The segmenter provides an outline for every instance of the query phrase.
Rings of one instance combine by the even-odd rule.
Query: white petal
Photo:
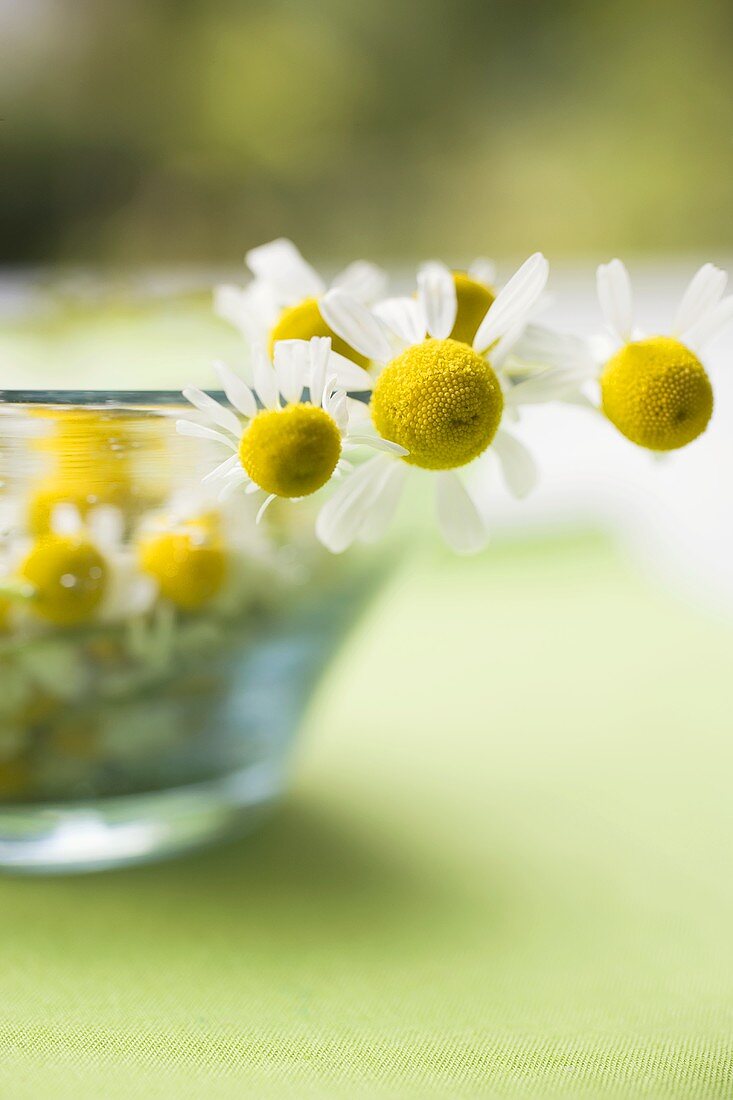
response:
[[[511,350],[511,356],[518,370],[526,370],[527,366],[547,368],[554,367],[576,370],[584,373],[589,378],[597,374],[598,367],[589,342],[582,338],[552,330],[543,325],[531,324],[525,326],[521,335]]]
[[[374,308],[375,315],[379,318],[408,346],[421,342],[425,337],[427,329],[427,323],[422,305],[418,299],[407,297],[393,297],[377,304]]]
[[[330,373],[328,369],[331,352],[331,337],[323,337],[313,336],[309,343],[309,373],[307,382],[311,404],[315,406],[321,406],[324,398],[324,391],[327,379]]]
[[[123,539],[125,524],[124,516],[121,509],[113,505],[99,505],[91,510],[89,517],[89,525],[93,540],[103,549],[108,551],[113,550],[121,546]]]
[[[403,463],[395,462],[385,468],[385,472],[377,494],[365,513],[358,532],[359,541],[374,544],[384,536],[393,519],[402,495],[403,487],[409,471]]]
[[[388,453],[398,457],[403,457],[410,453],[405,448],[400,445],[385,439],[378,435],[370,433],[365,432],[361,433],[348,433],[346,444],[347,447],[356,446],[367,446],[373,449]]]
[[[588,339],[589,351],[597,365],[596,375],[600,375],[603,367],[615,353],[617,349],[617,341],[601,333],[591,335]]]
[[[227,479],[225,484],[218,494],[218,501],[223,502],[231,496],[245,483],[249,484],[250,480],[244,471],[240,470],[237,476],[233,476]]]
[[[472,462],[468,468],[466,480],[469,487],[469,492],[481,515],[485,517],[495,496],[497,481],[497,471],[499,467],[499,459],[492,445]]]
[[[326,548],[335,553],[340,553],[347,549],[359,535],[363,527],[368,527],[372,508],[377,504],[382,493],[391,483],[391,467],[396,465],[395,460],[379,454],[359,467],[342,482],[320,511],[316,523],[316,535]]]
[[[223,363],[217,362],[214,366],[225,394],[230,403],[245,417],[249,419],[255,416],[257,411],[256,401],[251,389],[233,370]]]
[[[129,617],[139,616],[145,613],[152,605],[156,598],[158,586],[153,578],[137,574],[131,579],[126,594],[124,606],[120,608],[120,613]]]
[[[82,518],[75,504],[67,503],[60,503],[53,506],[50,516],[50,527],[55,534],[65,536],[76,536],[83,530]]]
[[[224,480],[228,481],[235,480],[241,480],[241,475],[243,471],[243,468],[240,461],[237,464],[233,465],[226,471],[222,471],[219,477]]]
[[[625,265],[618,259],[613,259],[610,263],[597,267],[597,290],[599,301],[605,322],[614,335],[623,342],[629,342],[633,336],[633,299],[630,279]]]
[[[482,549],[488,541],[488,532],[475,504],[460,478],[452,471],[436,473],[436,502],[439,527],[446,543],[457,553],[466,554],[474,553]]]
[[[277,379],[271,363],[262,345],[253,347],[252,352],[252,366],[254,387],[261,403],[265,408],[276,409],[280,407]]]
[[[260,309],[261,302],[258,296],[253,296],[250,288],[243,288],[233,285],[218,285],[214,291],[214,312],[220,317],[238,329],[249,339],[255,338],[259,329],[268,325],[270,309]]]
[[[519,439],[509,433],[499,430],[496,435],[492,447],[499,460],[506,485],[512,495],[520,499],[529,494],[536,484],[538,475],[536,463],[531,453]]]
[[[334,376],[329,376],[326,380],[323,391],[323,395],[321,404],[323,409],[330,412],[332,406],[336,400],[340,398],[344,391],[340,390],[337,386]]]
[[[699,351],[706,344],[717,336],[733,319],[733,294],[723,299],[696,325],[686,333],[686,343]]]
[[[723,295],[727,281],[727,273],[710,263],[706,263],[697,271],[684,294],[676,315],[672,332],[677,335],[683,335],[706,318],[708,313],[716,307]]]
[[[476,350],[483,351],[488,348],[512,328],[528,320],[529,314],[545,288],[549,272],[549,265],[542,253],[535,253],[523,264],[499,293],[484,317],[474,339],[473,345]]]
[[[237,446],[233,440],[222,433],[191,421],[180,419],[176,421],[176,429],[179,434],[185,436],[212,440],[222,444],[232,451],[236,451]]]
[[[158,586],[154,579],[138,572],[138,568],[134,556],[127,554],[118,554],[115,561],[115,567],[112,571],[100,612],[101,621],[113,622],[119,619],[132,620],[146,612],[154,602]]]
[[[238,438],[241,433],[241,425],[236,415],[207,394],[195,387],[185,387],[182,392],[185,399],[202,412],[213,422]]]
[[[510,386],[505,393],[505,399],[508,406],[515,407],[522,405],[541,404],[552,401],[567,400],[570,395],[577,393],[588,379],[588,375],[585,370],[557,368],[548,368]]]
[[[310,264],[306,262],[295,245],[289,240],[280,238],[251,250],[246,255],[247,265],[257,278],[264,280],[273,288],[281,304],[287,305],[294,304],[306,298],[319,297],[325,289],[323,281]]]
[[[433,338],[444,339],[449,337],[455,323],[457,308],[457,299],[455,283],[452,273],[445,265],[438,262],[432,262],[423,266],[418,273],[418,295],[426,320],[427,330]]]
[[[564,403],[584,409],[602,416],[600,409],[597,403],[580,390],[575,392],[571,391],[562,398]]]
[[[255,521],[256,525],[260,523],[266,511],[276,498],[276,494],[269,494],[258,510]]]
[[[354,428],[354,430],[364,430],[371,427],[372,423],[369,405],[365,402],[357,399],[347,397],[346,402],[349,420],[349,426]]]
[[[213,299],[214,312],[223,319],[239,327],[242,303],[244,297],[243,288],[232,284],[221,284],[214,287]]]
[[[345,394],[342,390],[337,390],[325,398],[323,407],[335,421],[339,431],[343,434],[348,429],[348,412],[347,399]]]
[[[388,361],[392,356],[392,350],[383,327],[378,318],[356,299],[337,289],[328,292],[320,303],[320,312],[332,330],[358,352],[368,358],[383,363]]]
[[[215,467],[202,478],[202,484],[212,482],[228,476],[239,466],[239,458],[238,454],[234,454]]]
[[[368,305],[383,296],[387,288],[388,278],[385,272],[377,266],[367,261],[360,260],[351,264],[336,276],[332,283],[332,287],[343,290],[363,303]]]
[[[522,334],[525,326],[522,321],[511,328],[498,339],[491,350],[491,364],[496,371],[502,368],[505,361],[512,353]]]
[[[299,339],[277,341],[274,348],[273,366],[279,390],[287,403],[291,404],[296,403],[300,400],[304,386],[308,384],[310,369],[310,350],[308,342]]]
[[[468,270],[468,274],[470,278],[488,288],[493,290],[496,284],[496,266],[493,260],[483,257],[478,257],[473,261]]]
[[[328,375],[334,377],[339,388],[349,392],[365,392],[372,389],[374,381],[372,377],[365,369],[339,353],[331,351],[328,366]]]

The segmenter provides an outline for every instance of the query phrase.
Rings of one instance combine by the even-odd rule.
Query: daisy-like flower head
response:
[[[456,471],[478,461],[481,475],[484,456],[490,446],[500,460],[508,487],[519,497],[531,489],[535,476],[534,463],[522,444],[500,426],[506,413],[514,411],[523,401],[523,384],[513,385],[503,376],[502,365],[545,286],[548,274],[548,263],[539,252],[526,261],[488,307],[476,329],[470,345],[452,336],[458,314],[459,292],[454,275],[443,264],[426,264],[418,274],[418,297],[389,299],[370,311],[342,290],[329,291],[321,307],[331,327],[366,357],[382,366],[374,387],[370,409],[372,424],[378,435],[403,446],[405,454],[377,456],[352,474],[321,511],[316,529],[321,539],[334,553],[344,550],[356,538],[369,540],[380,536],[391,519],[409,466],[434,473],[439,524],[446,541],[459,552],[472,552],[484,545],[488,533],[480,511]]]
[[[627,268],[618,258],[597,268],[598,295],[608,334],[586,341],[537,326],[529,327],[513,350],[514,362],[509,366],[522,372],[528,365],[539,364],[551,367],[535,383],[540,389],[549,376],[563,392],[560,399],[592,404],[583,398],[583,385],[591,378],[600,384],[600,411],[629,441],[658,454],[684,447],[704,432],[713,412],[713,391],[708,375],[698,355],[733,317],[733,296],[723,298],[727,275],[712,264],[704,264],[693,277],[680,302],[670,334],[647,336],[635,328],[632,290]]]
[[[34,616],[58,626],[77,626],[93,621],[110,621],[142,613],[152,604],[156,593],[155,586],[136,569],[132,555],[122,544],[123,520],[121,512],[113,506],[98,506],[83,519],[74,504],[61,504],[52,509],[50,531],[25,545],[19,544],[16,565],[10,577],[10,591],[23,597],[24,605]]]
[[[154,579],[161,596],[180,609],[189,612],[199,610],[218,594],[226,581],[229,557],[222,533],[219,515],[213,510],[196,509],[185,515],[174,512],[153,517],[138,536],[137,545],[139,566],[144,573]]]
[[[733,296],[723,299],[728,275],[711,264],[705,264],[693,277],[680,303],[670,335],[641,338],[634,329],[632,289],[628,273],[622,262],[616,259],[599,267],[597,275],[598,295],[607,326],[620,346],[603,365],[600,372],[601,406],[606,417],[631,441],[653,451],[671,451],[687,445],[705,431],[713,411],[712,386],[697,353],[733,316]]]
[[[280,238],[251,250],[246,255],[246,262],[255,279],[245,288],[230,285],[219,286],[215,292],[215,308],[219,315],[233,324],[252,342],[268,344],[271,356],[277,341],[295,339],[308,340],[315,336],[331,338],[334,352],[344,356],[362,368],[368,366],[368,359],[349,347],[331,330],[321,311],[321,301],[328,288],[321,276],[302,256],[292,241]],[[334,278],[331,286],[346,290],[364,304],[372,304],[385,293],[388,278],[381,269],[366,261],[355,261]],[[366,383],[360,386],[345,383],[347,389],[369,389],[369,379],[355,374],[352,379]]]
[[[182,391],[187,400],[209,419],[213,427],[189,420],[178,420],[177,428],[180,434],[214,440],[231,452],[229,456],[205,476],[205,481],[221,482],[220,500],[240,489],[247,493],[264,493],[264,500],[257,514],[258,522],[271,502],[279,497],[297,500],[318,492],[334,477],[352,468],[343,453],[361,444],[398,456],[406,454],[405,449],[383,437],[353,429],[349,408],[359,403],[349,401],[345,391],[336,384],[342,358],[333,354],[329,337],[313,337],[310,341],[292,340],[277,342],[272,363],[262,348],[253,351],[254,390],[223,363],[216,367],[224,391],[232,408],[226,407],[199,389],[189,388]]]

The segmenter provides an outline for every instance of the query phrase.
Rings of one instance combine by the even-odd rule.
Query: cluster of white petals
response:
[[[385,297],[386,275],[367,261],[356,261],[328,285],[291,242],[281,239],[251,250],[246,258],[252,278],[246,287],[222,286],[215,293],[216,311],[239,328],[251,347],[251,377],[249,383],[220,363],[217,369],[227,405],[196,388],[183,391],[202,419],[179,421],[180,432],[215,440],[230,453],[205,479],[220,482],[222,495],[237,492],[265,494],[260,513],[282,492],[265,490],[244,459],[255,437],[248,435],[261,413],[303,406],[318,408],[331,419],[340,439],[340,454],[316,488],[324,497],[316,522],[316,535],[329,550],[339,554],[355,542],[379,540],[389,527],[408,479],[417,475],[432,479],[438,525],[445,540],[457,552],[472,553],[485,545],[495,462],[510,493],[521,498],[531,491],[537,476],[535,461],[512,427],[524,406],[559,401],[593,405],[589,384],[598,379],[613,349],[601,340],[553,331],[536,320],[550,270],[542,253],[532,254],[500,289],[496,288],[494,267],[489,260],[477,259],[465,273],[456,273],[437,260],[420,266],[411,295]],[[426,434],[460,430],[454,407],[471,383],[478,392],[488,379],[500,395],[471,461],[430,463],[411,455],[403,408],[414,407]],[[678,309],[671,335],[697,351],[733,317],[733,296],[724,298],[726,274],[708,263],[695,274]],[[630,280],[622,262],[615,260],[598,268],[598,296],[607,331],[618,346],[637,340]],[[383,372],[392,372],[389,394],[409,375],[411,405],[392,409],[398,429],[387,439],[376,411]],[[278,324],[289,310],[291,320],[307,303],[307,329],[288,339],[278,339]],[[487,302],[470,327],[470,341],[456,335],[467,331],[462,292],[474,289],[473,302]],[[429,370],[415,382],[415,364],[429,356],[440,364],[440,386]],[[315,462],[316,444],[304,427],[299,437],[304,462]],[[274,427],[267,439],[268,450],[287,438]],[[374,455],[362,461],[361,448],[372,448]]]

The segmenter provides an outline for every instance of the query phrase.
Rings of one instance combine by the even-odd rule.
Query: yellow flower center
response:
[[[268,493],[290,498],[306,496],[313,493],[327,483],[333,473],[341,453],[341,435],[333,418],[320,407],[301,403],[288,405],[280,410],[262,410],[251,421],[241,440],[239,454],[243,468],[253,481]]]
[[[709,378],[697,357],[679,341],[670,337],[656,337],[630,343],[621,348],[606,364],[601,377],[602,407],[606,416],[629,440],[643,447],[656,451],[670,451],[684,446],[699,436],[706,428],[713,411],[713,394]]]
[[[399,444],[410,452],[403,461],[428,469],[439,470],[459,467],[479,456],[492,442],[502,416],[503,397],[497,377],[488,363],[467,345],[452,339],[440,340],[430,339],[409,348],[391,362],[381,374],[373,392],[371,408],[374,425],[383,437]]]
[[[309,298],[294,306],[284,310],[275,324],[270,334],[270,354],[272,355],[275,342],[279,340],[299,339],[308,341],[314,336],[331,338],[333,351],[366,368],[370,361],[358,353],[332,331],[321,315],[316,298]]]
[[[190,530],[167,532],[142,538],[139,548],[139,560],[141,569],[157,581],[161,595],[183,610],[190,611],[197,610],[214,597],[223,585],[226,575],[226,554],[221,546],[209,540],[205,527],[193,524]]]
[[[491,289],[462,272],[453,272],[453,276],[457,295],[457,311],[455,324],[450,335],[452,339],[471,345],[481,323],[486,313],[494,300],[495,296]]]
[[[108,572],[104,559],[94,546],[83,537],[48,535],[38,539],[20,566],[19,575],[31,585],[34,591],[32,607],[38,615],[57,625],[68,626],[81,624],[91,619],[101,602],[106,588]]]

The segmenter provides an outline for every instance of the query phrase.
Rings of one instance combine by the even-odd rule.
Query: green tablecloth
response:
[[[474,561],[427,556],[400,576],[348,646],[317,699],[302,744],[293,794],[278,818],[251,839],[177,863],[67,880],[0,881],[0,1095],[11,1097],[125,1097],[437,1095],[729,1096],[733,1094],[733,717],[733,634],[643,581],[604,540],[590,537],[505,545]]]

